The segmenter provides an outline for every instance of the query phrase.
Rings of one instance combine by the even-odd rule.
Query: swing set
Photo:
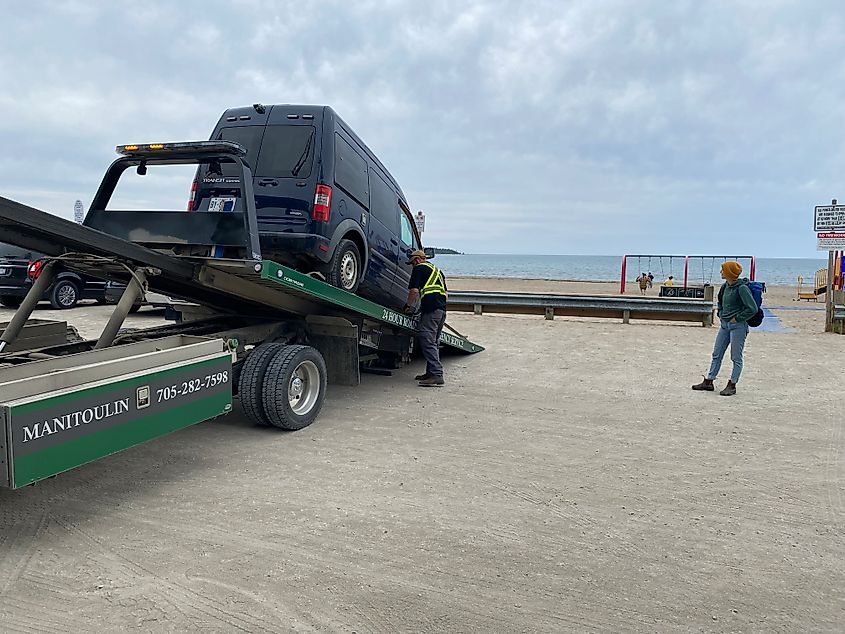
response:
[[[631,254],[622,256],[620,294],[624,294],[626,287],[626,277],[629,260],[632,264],[636,257],[637,266],[636,271],[638,276],[644,273],[656,273],[656,269],[651,268],[654,260],[659,267],[662,282],[669,276],[675,277],[674,266],[682,267],[683,275],[683,289],[700,288],[696,286],[690,286],[690,276],[697,273],[700,265],[701,277],[701,288],[708,285],[713,285],[714,274],[718,284],[720,268],[716,268],[716,264],[731,260],[742,261],[751,261],[748,270],[750,280],[755,280],[756,272],[756,261],[754,256],[691,255],[676,255]],[[643,260],[647,260],[647,267],[642,267]],[[709,276],[707,269],[709,262]]]

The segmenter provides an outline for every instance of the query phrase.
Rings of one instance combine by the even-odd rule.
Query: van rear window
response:
[[[218,140],[232,141],[240,144],[247,150],[246,161],[252,170],[255,171],[255,156],[257,155],[261,142],[264,126],[240,126],[221,129],[218,135]],[[239,177],[241,172],[236,165],[231,163],[222,163],[221,167],[224,176]]]
[[[308,178],[311,173],[315,149],[315,130],[314,126],[290,125],[271,125],[266,127],[262,126],[240,126],[221,129],[217,139],[237,142],[247,150],[246,160],[256,177],[288,178]],[[221,165],[224,176],[239,176],[239,170],[234,164],[225,163]]]
[[[315,147],[315,130],[313,126],[268,125],[264,137],[255,174],[261,177],[284,177],[307,178],[311,173]]]

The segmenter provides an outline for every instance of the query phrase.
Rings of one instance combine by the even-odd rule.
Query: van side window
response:
[[[365,207],[369,207],[369,195],[367,177],[367,163],[346,140],[336,133],[335,138],[335,182]]]
[[[255,169],[255,176],[280,178],[307,178],[311,172],[314,154],[314,144],[315,130],[314,126],[292,125],[268,125],[265,132],[257,165]]]
[[[401,240],[404,245],[409,246],[415,246],[414,242],[413,233],[410,222],[404,214],[400,214],[400,218]]]
[[[399,233],[399,219],[398,196],[382,178],[378,174],[375,170],[369,169],[370,180],[371,198],[370,213],[376,218],[395,236]]]

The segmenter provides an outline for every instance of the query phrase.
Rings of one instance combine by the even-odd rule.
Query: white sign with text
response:
[[[845,231],[845,205],[840,205],[815,206],[814,231],[819,232],[828,232]]]
[[[817,234],[818,241],[817,250],[820,251],[827,251],[845,249],[845,232],[821,232]]]

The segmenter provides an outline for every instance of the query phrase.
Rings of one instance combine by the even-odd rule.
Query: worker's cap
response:
[[[742,272],[743,268],[742,268],[741,264],[735,261],[725,261],[721,266],[721,270],[727,278],[733,279],[737,279]]]
[[[426,259],[426,253],[422,250],[415,250],[409,254],[407,264],[412,264],[412,259],[417,258]]]

